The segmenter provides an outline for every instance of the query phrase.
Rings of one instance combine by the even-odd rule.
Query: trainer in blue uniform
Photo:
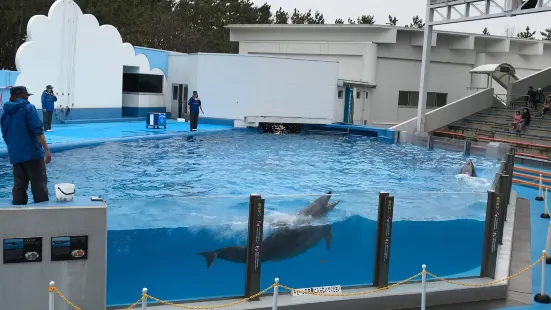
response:
[[[197,91],[193,91],[193,95],[192,96],[189,100],[188,102],[190,115],[190,130],[192,131],[196,131],[198,125],[199,111],[204,114],[202,107],[201,101],[199,98]]]
[[[4,112],[0,119],[0,124],[2,136],[7,146],[9,159],[13,167],[14,184],[12,192],[14,205],[25,205],[28,201],[27,190],[30,181],[34,203],[48,201],[47,177],[45,164],[50,163],[51,159],[51,154],[44,135],[43,124],[38,115],[36,108],[28,101],[28,97],[32,95],[28,93],[27,88],[22,86],[17,86],[10,89],[10,101],[3,105]]]
[[[52,131],[51,125],[52,121],[52,117],[55,110],[55,103],[57,100],[57,98],[53,91],[53,87],[51,85],[47,85],[45,90],[42,95],[41,99],[43,114],[44,130],[50,132]]]

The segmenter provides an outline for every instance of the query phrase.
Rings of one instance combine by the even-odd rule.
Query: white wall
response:
[[[419,91],[419,79],[421,66],[421,62],[416,60],[410,60],[379,58],[377,70],[377,87],[373,92],[373,101],[375,105],[371,114],[371,119],[374,125],[382,125],[397,124],[416,116],[417,107],[399,107],[398,103],[399,91]],[[433,62],[430,66],[429,86],[428,92],[448,93],[447,103],[455,101],[468,95],[467,87],[470,85],[470,76],[469,71],[473,66],[466,64],[459,64],[441,63]]]
[[[335,102],[337,95],[337,88],[338,64],[334,62],[296,60],[264,56],[221,54],[200,54],[191,55],[187,67],[197,79],[195,87],[190,79],[190,91],[197,90],[202,101],[205,117],[241,120],[246,116],[303,117],[325,119],[331,122],[334,116]]]
[[[18,49],[16,57],[17,69],[21,72],[16,83],[27,86],[38,95],[49,84],[53,85],[58,95],[58,105],[69,106],[74,105],[74,109],[99,108],[111,108],[120,109],[122,105],[122,80],[123,66],[129,66],[138,67],[140,73],[156,74],[163,75],[162,71],[158,69],[151,70],[148,59],[143,55],[136,55],[133,46],[123,42],[117,29],[109,25],[100,26],[97,20],[93,15],[83,14],[79,7],[73,1],[63,0],[58,0],[51,7],[47,16],[39,15],[32,17],[29,21],[27,28],[28,41]],[[40,96],[33,96],[30,102],[40,107]],[[101,96],[96,95],[100,92]]]
[[[164,94],[142,93],[122,93],[122,106],[127,107],[145,108],[160,107],[166,107],[166,98],[165,94],[169,92],[169,90],[165,90]],[[169,112],[170,104],[167,107],[167,112]]]

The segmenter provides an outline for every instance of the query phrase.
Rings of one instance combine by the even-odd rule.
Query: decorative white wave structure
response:
[[[83,14],[79,6],[73,0],[57,0],[51,7],[47,16],[37,15],[31,18],[27,26],[27,42],[20,46],[16,55],[16,65],[20,74],[15,84],[26,86],[37,96],[31,97],[31,102],[36,106],[40,105],[40,94],[47,84],[53,85],[58,95],[58,104],[76,108],[122,108],[122,75],[124,66],[132,67],[132,72],[165,75],[160,69],[151,69],[149,61],[143,54],[136,55],[133,45],[123,42],[120,34],[116,28],[110,25],[99,25],[98,21],[93,15]]]

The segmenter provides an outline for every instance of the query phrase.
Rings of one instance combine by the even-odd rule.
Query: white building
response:
[[[229,25],[231,41],[239,42],[239,53],[246,54],[279,56],[302,59],[330,60],[339,62],[339,79],[335,113],[338,120],[348,122],[345,111],[349,111],[355,124],[373,125],[379,127],[390,127],[416,117],[419,86],[423,33],[422,29],[374,25]],[[439,31],[433,33],[429,91],[427,105],[428,111],[471,95],[476,88],[486,88],[486,79],[482,76],[470,75],[470,70],[483,65],[507,63],[513,65],[517,76],[521,79],[551,66],[551,42],[544,41]],[[495,93],[508,93],[503,88],[494,84]],[[351,99],[345,104],[347,93],[350,93]],[[316,86],[311,93],[318,91]]]

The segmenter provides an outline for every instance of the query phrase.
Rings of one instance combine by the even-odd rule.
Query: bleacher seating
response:
[[[547,157],[551,157],[551,113],[544,118],[537,118],[541,110],[538,111],[530,110],[532,118],[530,125],[520,133],[510,130],[513,116],[515,112],[521,110],[523,106],[519,107],[494,107],[490,108],[448,125],[433,132],[434,135],[452,137],[458,139],[465,139],[489,141],[496,141],[510,143],[516,145],[519,152]]]

